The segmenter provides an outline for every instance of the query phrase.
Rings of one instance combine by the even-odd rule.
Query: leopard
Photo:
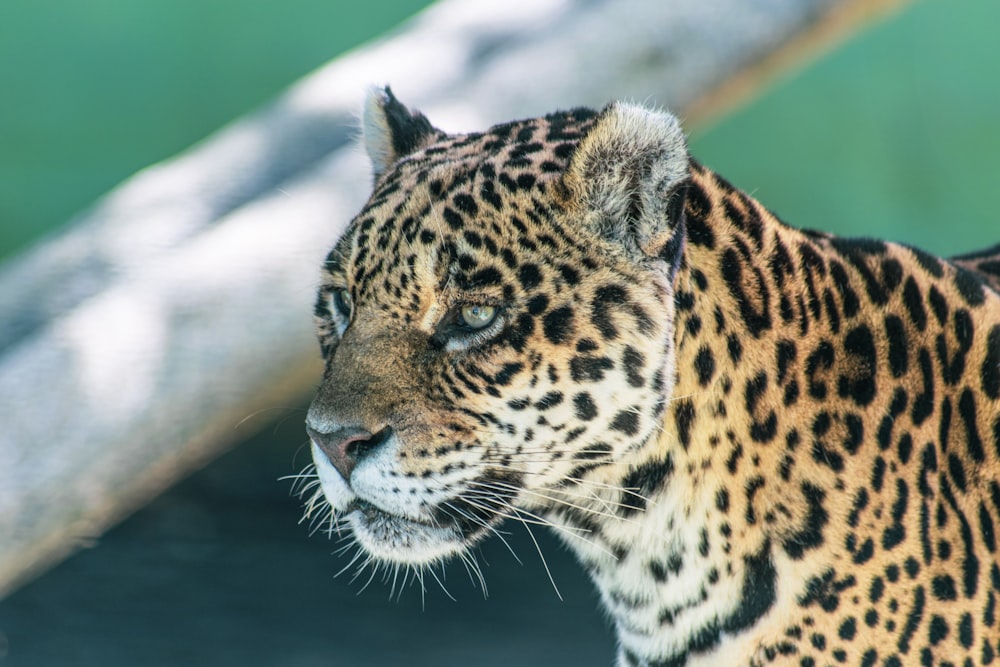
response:
[[[679,119],[668,111],[619,101],[599,111],[577,108],[468,133],[446,133],[399,101],[388,86],[370,90],[362,111],[363,143],[373,166],[373,191],[324,260],[314,313],[325,370],[306,417],[317,486],[332,525],[347,533],[367,559],[393,568],[428,568],[468,553],[510,519],[550,525],[591,577],[615,635],[619,667],[774,665],[988,665],[1000,660],[1000,246],[948,260],[899,243],[805,230],[791,226],[690,155]]]

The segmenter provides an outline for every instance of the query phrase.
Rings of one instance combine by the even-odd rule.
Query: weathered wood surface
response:
[[[670,2],[566,0],[490,3],[471,0],[442,0],[387,39],[335,61],[300,82],[273,103],[172,160],[140,172],[57,235],[0,269],[0,596],[75,549],[219,451],[302,402],[314,386],[319,368],[309,315],[319,261],[369,191],[368,167],[355,145],[355,115],[367,84],[389,82],[404,102],[423,109],[445,130],[463,130],[579,104],[599,106],[613,98],[651,100],[681,112],[709,113],[759,82],[788,43],[803,44],[803,35],[836,36],[894,1],[834,0],[674,0]]]

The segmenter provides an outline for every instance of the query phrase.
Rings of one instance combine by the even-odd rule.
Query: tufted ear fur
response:
[[[626,250],[666,261],[672,274],[679,264],[684,245],[685,232],[683,215],[686,189],[689,176],[689,160],[685,138],[677,119],[669,113],[653,111],[634,104],[614,103],[604,110],[576,148],[563,180],[571,206],[579,207],[584,223],[594,226],[605,239],[624,245]]]
[[[372,88],[369,92],[364,105],[363,116],[363,131],[365,148],[373,164],[374,175],[376,179],[398,160],[422,147],[435,138],[442,136],[441,132],[433,127],[424,115],[419,113],[412,113],[396,99],[389,86]]]

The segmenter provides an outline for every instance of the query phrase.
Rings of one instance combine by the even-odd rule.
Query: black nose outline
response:
[[[307,425],[306,430],[312,441],[319,447],[346,482],[350,482],[351,475],[357,464],[386,441],[391,433],[391,429],[387,427],[373,434],[362,427],[352,426],[339,427],[329,432],[322,432]]]

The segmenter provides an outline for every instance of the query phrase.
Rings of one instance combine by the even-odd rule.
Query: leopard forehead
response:
[[[372,196],[328,257],[326,265],[328,282],[350,283],[359,298],[373,297],[376,290],[391,291],[390,299],[414,301],[421,283],[433,282],[438,289],[447,282],[469,292],[497,285],[499,272],[516,272],[516,283],[528,290],[536,282],[537,262],[519,260],[532,257],[563,258],[586,262],[590,249],[572,227],[550,224],[561,207],[560,179],[581,136],[593,122],[594,113],[585,109],[496,126],[486,132],[444,137],[402,158],[377,180]],[[572,282],[576,271],[563,262],[562,274]]]
[[[586,108],[502,124],[480,133],[444,135],[401,157],[378,177],[371,198],[326,259],[321,292],[348,287],[358,308],[378,307],[382,318],[410,324],[429,317],[427,310],[462,299],[522,305],[532,299],[530,310],[537,315],[552,298],[574,289],[586,300],[623,298],[626,284],[648,283],[657,300],[662,299],[663,286],[642,278],[644,268],[625,257],[620,245],[595,234],[593,227],[579,224],[589,214],[575,206],[564,179],[579,142],[592,127],[599,114]],[[613,328],[610,323],[595,323],[603,331]],[[547,319],[556,322],[557,313]]]

